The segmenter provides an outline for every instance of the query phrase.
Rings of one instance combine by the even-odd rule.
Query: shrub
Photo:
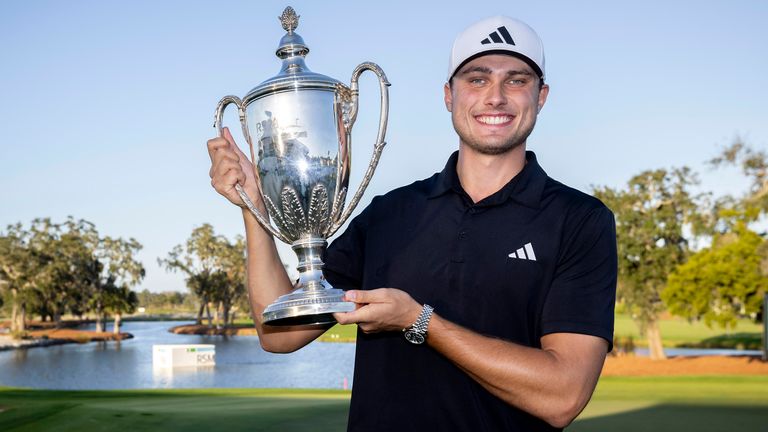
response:
[[[10,333],[12,338],[16,340],[24,340],[31,339],[31,335],[26,331],[14,331]]]

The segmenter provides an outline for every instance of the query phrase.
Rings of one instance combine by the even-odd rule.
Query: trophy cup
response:
[[[236,185],[239,195],[261,225],[276,238],[291,245],[298,257],[299,278],[290,294],[283,295],[263,311],[263,322],[272,326],[336,323],[332,313],[353,311],[354,303],[343,301],[343,290],[334,288],[324,279],[322,256],[329,238],[345,223],[360,200],[377,166],[383,148],[388,115],[388,82],[384,73],[378,65],[366,61],[354,69],[349,87],[332,78],[310,71],[304,62],[309,49],[296,31],[299,16],[288,6],[279,18],[285,33],[275,53],[282,61],[281,72],[252,89],[243,99],[230,95],[221,99],[216,109],[214,125],[221,135],[223,112],[229,104],[236,104],[244,137],[248,143],[260,194],[269,215],[262,214],[244,192],[240,185]],[[375,72],[380,83],[381,103],[378,132],[371,160],[358,188],[345,208],[351,161],[350,147],[351,131],[358,113],[358,79],[365,70]]]

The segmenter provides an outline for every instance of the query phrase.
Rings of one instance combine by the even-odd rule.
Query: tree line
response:
[[[136,256],[143,246],[136,240],[102,236],[91,222],[70,217],[65,222],[56,223],[47,218],[34,219],[28,226],[18,223],[7,226],[0,234],[0,305],[11,309],[10,331],[15,335],[23,335],[27,329],[27,324],[34,315],[52,323],[58,328],[62,326],[63,316],[68,315],[81,318],[95,317],[96,331],[104,332],[108,316],[114,316],[114,332],[119,333],[122,315],[134,313],[140,302],[149,304],[161,301],[172,304],[185,302],[181,293],[155,294],[145,290],[139,294],[132,289],[145,277],[145,268]],[[208,319],[208,325],[233,323],[235,317],[232,311],[245,304],[245,247],[243,237],[237,237],[234,242],[215,234],[211,225],[205,224],[194,229],[186,244],[177,246],[165,258],[157,261],[171,271],[179,271],[185,274],[188,288],[199,304],[197,322],[201,323],[204,310]]]
[[[65,314],[80,316],[88,314],[96,316],[96,331],[103,331],[107,314],[115,315],[115,331],[119,332],[121,314],[133,312],[137,303],[136,293],[130,289],[139,283],[145,275],[145,269],[135,256],[142,246],[136,240],[101,236],[92,223],[70,217],[64,223],[54,223],[48,218],[34,219],[27,228],[20,223],[8,226],[5,232],[0,233],[0,292],[4,301],[11,304],[11,332],[18,335],[25,331],[28,315],[39,315],[43,321],[52,321],[59,327]]]
[[[232,241],[221,235],[217,235],[210,224],[205,224],[194,229],[185,243],[175,246],[165,258],[158,259],[158,263],[169,271],[183,273],[186,284],[191,293],[200,301],[196,316],[196,323],[201,324],[204,313],[209,326],[215,322],[217,327],[230,324],[236,319],[233,312],[238,305],[242,307],[247,302],[245,258],[245,239],[239,235]]]
[[[735,328],[738,319],[746,318],[758,321],[763,319],[762,300],[768,289],[768,244],[765,232],[756,232],[768,210],[768,155],[763,151],[757,151],[737,140],[709,163],[715,169],[725,166],[737,167],[750,181],[749,189],[740,196],[728,195],[714,198],[711,193],[695,192],[699,183],[696,173],[687,167],[647,170],[631,178],[624,188],[596,187],[593,192],[614,212],[616,220],[619,265],[618,304],[626,309],[647,338],[651,359],[665,358],[658,323],[660,315],[665,311],[692,321],[703,320],[708,326],[717,325],[725,329]]]
[[[138,300],[138,306],[147,309],[161,309],[165,310],[169,309],[176,310],[189,310],[193,309],[195,300],[191,294],[175,291],[152,292],[145,288],[137,294]]]
[[[742,318],[763,320],[762,299],[768,289],[768,244],[765,233],[756,231],[768,211],[768,155],[763,151],[756,151],[738,140],[710,161],[711,167],[736,166],[751,181],[748,189],[743,195],[714,197],[709,193],[696,191],[699,184],[696,173],[687,167],[647,170],[633,176],[624,187],[595,187],[592,192],[612,210],[616,218],[619,276],[617,295],[618,306],[630,314],[647,338],[652,358],[663,358],[662,339],[658,324],[661,314],[666,312],[730,329]],[[132,290],[145,276],[144,266],[134,257],[142,246],[135,240],[101,236],[90,222],[70,218],[58,225],[47,219],[35,219],[28,228],[20,224],[10,225],[0,236],[0,301],[12,304],[12,331],[23,331],[26,317],[31,314],[59,323],[63,314],[96,316],[98,330],[102,330],[107,314],[115,315],[118,328],[121,314],[133,313],[139,300]],[[245,241],[241,235],[231,240],[216,234],[211,224],[204,224],[194,229],[185,243],[178,245],[157,262],[168,271],[182,273],[191,295],[197,300],[196,322],[201,325],[204,315],[209,326],[231,324],[238,307],[247,311]],[[143,300],[152,301],[151,295],[145,290]]]

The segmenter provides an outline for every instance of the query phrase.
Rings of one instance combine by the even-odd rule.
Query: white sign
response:
[[[215,365],[215,345],[211,344],[188,344],[184,345],[153,345],[153,366],[163,368],[168,367],[203,366],[211,366]]]

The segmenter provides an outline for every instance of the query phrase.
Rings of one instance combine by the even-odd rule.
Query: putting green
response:
[[[345,431],[350,392],[315,390],[246,389],[115,391],[46,391],[0,388],[0,431],[179,431],[202,430],[253,431]],[[617,431],[628,432],[652,430],[658,432],[694,430],[699,431],[764,431],[768,422],[768,376],[710,376],[702,377],[602,377],[593,400],[567,431]]]

